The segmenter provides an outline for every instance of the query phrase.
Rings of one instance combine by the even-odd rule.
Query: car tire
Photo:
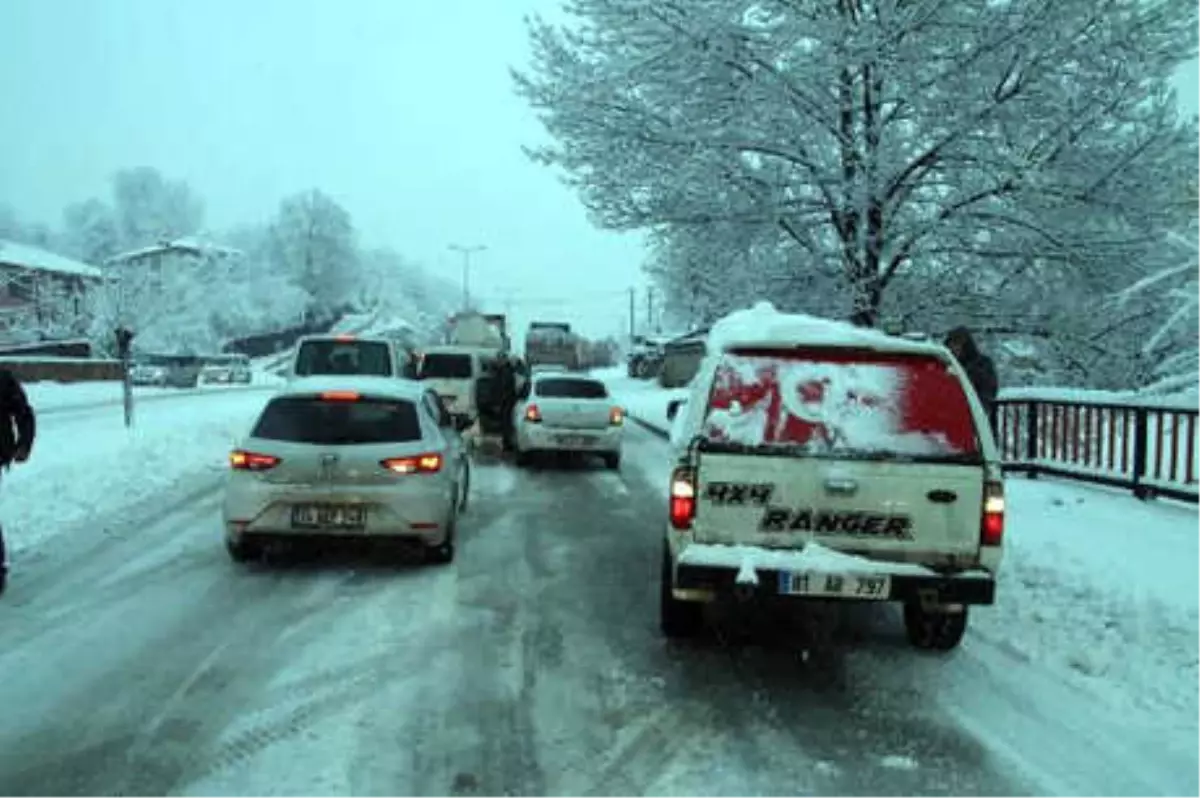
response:
[[[528,451],[517,449],[515,456],[515,461],[518,467],[526,468],[530,466],[532,461],[532,454]]]
[[[621,461],[621,457],[619,453],[607,453],[603,455],[606,468],[610,470],[619,470]]]
[[[703,626],[703,605],[699,603],[680,601],[673,596],[673,569],[669,547],[664,540],[660,584],[660,628],[663,635],[668,638],[675,639],[694,637],[700,632]]]
[[[964,637],[968,622],[967,608],[963,607],[961,611],[952,612],[941,609],[926,609],[914,601],[904,605],[904,620],[907,637],[911,645],[921,650],[938,651],[950,651],[957,647]]]
[[[234,562],[243,563],[260,559],[262,556],[262,550],[258,545],[242,540],[234,540],[228,537],[226,540],[226,548],[230,557]]]
[[[426,548],[425,557],[427,563],[435,565],[446,565],[453,562],[455,555],[455,543],[458,514],[456,509],[452,516],[445,540],[441,543]]]

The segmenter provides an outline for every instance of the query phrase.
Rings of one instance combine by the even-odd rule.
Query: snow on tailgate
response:
[[[863,454],[887,452],[912,456],[953,456],[977,453],[976,438],[970,407],[957,378],[938,357],[922,354],[830,349],[783,350],[740,349],[725,355],[717,368],[703,434],[711,439],[746,445],[778,444],[799,447],[814,454]]]
[[[801,549],[771,549],[757,546],[692,543],[685,548],[679,558],[679,564],[751,570],[759,569],[858,575],[884,574],[910,576],[938,576],[937,572],[916,564],[874,560],[834,550],[815,542],[809,542]],[[990,578],[987,573],[964,572],[960,577]]]

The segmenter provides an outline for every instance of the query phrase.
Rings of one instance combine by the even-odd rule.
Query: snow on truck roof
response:
[[[891,335],[875,329],[859,327],[849,323],[805,314],[779,312],[770,302],[762,301],[750,308],[730,313],[712,326],[707,339],[709,351],[716,353],[740,347],[756,347],[771,346],[790,347],[801,345],[840,347],[858,347],[887,352],[925,354],[944,357],[946,350],[939,343]]]
[[[24,269],[96,279],[103,278],[103,272],[94,266],[33,246],[0,239],[0,264],[16,266]]]

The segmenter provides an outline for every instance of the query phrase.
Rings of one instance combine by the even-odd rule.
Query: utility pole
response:
[[[632,346],[636,335],[636,322],[635,318],[636,312],[636,289],[632,287],[629,290],[629,326],[630,346]]]
[[[654,326],[654,288],[651,286],[647,288],[646,298],[647,302],[646,317],[646,328],[648,333],[653,332]]]
[[[487,249],[486,245],[472,245],[468,246],[456,244],[451,244],[448,249],[461,253],[463,257],[462,273],[463,311],[470,309],[469,277],[470,257],[472,253],[485,251]]]

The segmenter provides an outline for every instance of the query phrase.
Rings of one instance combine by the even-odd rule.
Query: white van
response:
[[[362,337],[344,334],[304,336],[298,343],[287,375],[290,380],[312,376],[339,375],[372,376],[398,378],[406,377],[404,365],[408,362],[407,352],[396,342],[380,337]]]
[[[417,378],[427,383],[441,399],[444,405],[451,413],[464,414],[473,419],[479,415],[476,400],[476,385],[483,372],[483,359],[478,349],[453,345],[431,347],[423,351],[419,359],[417,370]]]

